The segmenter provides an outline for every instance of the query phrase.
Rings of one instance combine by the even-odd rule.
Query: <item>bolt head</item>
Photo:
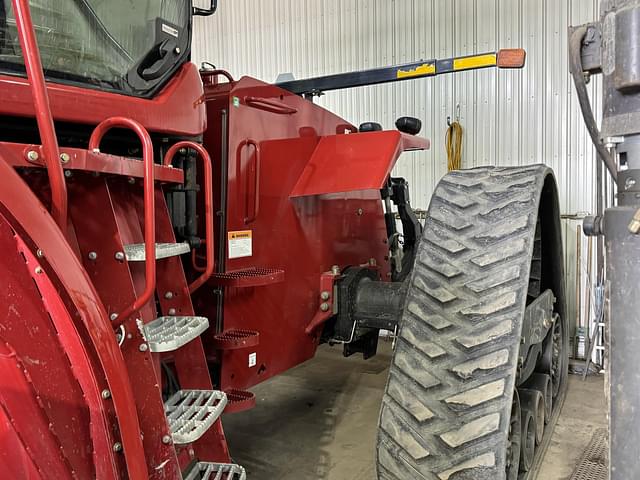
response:
[[[145,343],[139,345],[139,351],[144,352],[146,352],[148,349],[148,345]]]
[[[39,258],[43,258],[44,256],[44,254],[42,250],[40,249],[39,248],[36,252],[36,256]]]
[[[330,293],[327,291],[323,291],[320,296],[322,300],[326,301],[327,300],[330,298]]]
[[[320,307],[321,311],[326,312],[328,311],[330,307],[328,303],[325,302],[320,305]]]
[[[108,389],[104,389],[101,393],[102,398],[105,399],[105,400],[110,398],[111,397],[111,393]]]
[[[61,163],[65,164],[69,162],[70,161],[70,157],[68,153],[64,152],[63,151],[60,155],[60,157]]]
[[[119,251],[115,253],[115,259],[118,261],[124,261],[125,257],[124,253],[120,251]]]
[[[91,260],[96,260],[97,258],[97,253],[93,251],[92,251],[88,253],[88,258]]]
[[[625,189],[627,190],[631,188],[636,184],[636,180],[634,178],[630,177],[625,180]]]
[[[128,183],[130,184],[134,184],[135,182],[135,178],[131,177],[128,178]]]
[[[175,308],[171,308],[168,310],[168,314],[172,316],[174,316],[176,314],[176,310]]]
[[[173,292],[169,291],[165,293],[164,297],[169,300],[173,298],[174,295]]]
[[[181,53],[181,49],[178,47],[177,46],[174,50],[175,54],[179,54]]]
[[[331,267],[331,271],[333,275],[339,275],[340,273],[340,269],[338,265],[334,265]]]
[[[65,170],[64,172],[64,176],[68,178],[70,178],[72,175],[72,171],[70,170]]]
[[[162,443],[167,445],[170,444],[171,444],[172,440],[171,436],[169,435],[164,435],[162,438]]]
[[[363,210],[362,208],[358,208],[356,213],[357,213],[358,216],[362,216],[363,214]]]
[[[110,316],[110,320],[113,321],[117,319],[118,318],[118,314],[116,313],[112,313]]]
[[[43,273],[43,269],[39,266],[38,265],[35,269],[35,273],[37,274],[41,274]]]
[[[39,155],[37,151],[33,150],[31,150],[27,152],[27,156],[28,160],[32,161],[36,161],[39,159]]]
[[[377,264],[377,262],[375,258],[370,258],[368,262],[370,266],[376,266]]]
[[[115,442],[117,443],[114,443],[112,448],[114,452],[116,452],[117,453],[122,451],[122,444],[119,442]]]

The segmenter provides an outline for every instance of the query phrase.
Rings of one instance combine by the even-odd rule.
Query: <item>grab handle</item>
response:
[[[288,115],[297,113],[297,109],[289,106],[282,103],[271,100],[265,98],[249,96],[245,98],[245,104],[251,107],[263,110],[272,113],[284,115]]]
[[[113,323],[116,328],[133,313],[149,302],[154,295],[156,283],[155,221],[155,189],[153,145],[148,131],[139,123],[129,118],[123,117],[111,117],[103,121],[95,128],[89,140],[89,150],[99,153],[99,146],[105,134],[114,127],[128,128],[137,134],[142,144],[144,169],[144,220],[145,270],[145,287],[143,293],[121,312]]]
[[[258,144],[255,140],[249,139],[245,139],[239,143],[236,153],[236,165],[237,179],[242,179],[241,171],[242,151],[245,147],[250,145],[254,147],[255,151],[254,160],[255,164],[254,197],[253,209],[250,213],[248,210],[248,191],[245,191],[245,204],[246,206],[243,212],[245,214],[244,221],[245,224],[252,223],[257,217],[259,210],[259,191],[260,169],[260,149]],[[242,191],[242,186],[240,186],[239,191]]]

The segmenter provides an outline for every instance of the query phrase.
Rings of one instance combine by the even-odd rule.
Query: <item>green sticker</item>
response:
[[[238,97],[234,96],[233,99],[233,106],[235,107],[239,107],[240,105],[240,99]]]

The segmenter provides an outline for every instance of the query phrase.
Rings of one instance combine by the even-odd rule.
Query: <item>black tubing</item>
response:
[[[603,161],[614,180],[617,179],[617,169],[615,160],[600,141],[600,134],[593,113],[589,99],[583,74],[583,70],[581,58],[581,50],[582,42],[588,29],[585,25],[574,30],[570,37],[569,44],[569,57],[571,74],[577,91],[577,95],[584,121],[593,143],[602,161]]]

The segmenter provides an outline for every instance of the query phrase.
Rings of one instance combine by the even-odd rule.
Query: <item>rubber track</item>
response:
[[[511,168],[486,167],[450,173],[441,180],[432,198],[420,244],[380,415],[377,454],[378,478],[398,480],[501,480],[505,478],[505,459],[507,436],[520,341],[521,324],[526,302],[540,196],[545,179],[552,171],[543,165]]]

